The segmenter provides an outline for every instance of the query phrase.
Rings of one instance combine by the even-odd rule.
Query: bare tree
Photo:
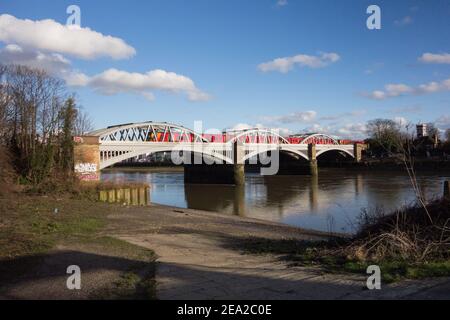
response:
[[[0,64],[0,142],[1,144],[5,143],[8,131],[8,117],[9,97],[7,88],[7,84],[5,80],[5,75],[7,71],[7,67]]]
[[[389,152],[398,151],[399,147],[399,143],[402,139],[401,140],[402,133],[401,135],[400,127],[398,123],[392,120],[388,119],[374,119],[376,120],[369,121],[367,125],[367,131],[373,144],[376,144],[372,148]]]
[[[435,125],[434,123],[428,123],[427,126],[427,133],[430,138],[434,139],[434,137],[440,138],[439,137],[440,135],[439,130]]]
[[[445,137],[445,141],[448,143],[450,143],[450,128],[448,130],[447,128],[444,135]]]
[[[32,69],[28,67],[15,65],[5,66],[0,66],[0,144],[6,150],[10,150],[15,160],[15,165],[21,175],[36,185],[62,170],[71,170],[71,147],[72,136],[76,131],[83,132],[91,130],[92,125],[86,113],[79,113],[80,119],[77,118],[75,97],[69,97],[64,83],[61,79],[50,76],[42,70]]]
[[[414,167],[413,144],[413,138],[414,134],[412,129],[413,127],[411,123],[406,124],[403,129],[400,126],[397,122],[389,119],[377,119],[369,122],[368,125],[368,130],[371,137],[372,141],[378,144],[378,146],[388,152],[394,150],[398,152],[401,158],[401,160],[406,170],[418,202],[422,206],[431,222],[431,216],[428,210],[425,197],[419,185]]]
[[[86,134],[94,129],[93,123],[89,115],[80,108],[77,111],[77,116],[75,121],[74,134],[76,136],[81,136]]]

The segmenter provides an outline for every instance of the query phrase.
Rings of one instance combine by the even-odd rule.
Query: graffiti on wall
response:
[[[98,180],[99,180],[98,171],[98,165],[94,163],[79,163],[75,165],[75,173],[77,173],[78,174],[80,179],[85,181]]]
[[[74,137],[73,139],[75,143],[80,143],[80,144],[84,142],[83,138],[81,137]]]

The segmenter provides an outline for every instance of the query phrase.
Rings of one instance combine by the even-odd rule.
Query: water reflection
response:
[[[112,171],[102,174],[102,180],[131,181],[145,181],[151,185],[151,202],[181,207],[213,211],[280,222],[292,225],[326,231],[329,227],[328,222],[332,219],[334,226],[334,231],[351,232],[351,228],[362,209],[381,206],[388,210],[410,203],[414,200],[414,194],[408,176],[390,173],[356,173],[344,172],[337,169],[323,169],[318,176],[271,176],[265,177],[249,174],[246,178],[246,186],[238,187],[223,185],[192,185],[184,184],[182,172],[128,172]],[[440,195],[443,182],[448,176],[425,175],[418,178],[423,192],[430,198]]]

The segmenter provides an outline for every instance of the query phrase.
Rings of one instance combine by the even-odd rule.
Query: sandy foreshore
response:
[[[132,207],[113,204],[96,203],[80,200],[57,200],[60,214],[59,219],[73,215],[77,222],[70,234],[64,233],[57,237],[52,248],[37,255],[24,254],[0,260],[2,288],[0,298],[7,299],[81,299],[104,298],[211,299],[378,299],[417,298],[449,299],[450,280],[441,278],[419,281],[407,281],[385,286],[379,292],[365,289],[367,274],[330,274],[314,266],[303,267],[293,266],[277,254],[250,254],[242,249],[250,240],[273,240],[290,239],[315,241],[328,238],[326,233],[292,227],[277,223],[199,210],[183,209],[153,204],[147,207]],[[46,198],[29,198],[29,207],[17,213],[9,203],[12,222],[20,214],[26,214],[31,210],[44,213],[40,220],[54,221],[56,216],[48,210],[55,205]],[[80,291],[68,291],[66,285],[66,267],[73,264],[81,266],[83,286]],[[83,219],[90,219],[101,218],[101,228],[90,228],[90,233],[80,236]],[[148,292],[136,294],[138,288],[145,288]],[[4,243],[15,241],[16,235]],[[4,220],[3,228],[11,222]],[[46,238],[35,238],[34,243]],[[13,226],[8,232],[15,232]]]
[[[321,240],[329,237],[326,233],[302,229],[265,221],[197,210],[183,209],[158,205],[153,205],[149,208],[136,208],[124,213],[109,215],[111,222],[108,232],[116,237],[136,245],[154,250],[157,256],[156,275],[156,290],[158,299],[334,299],[373,299],[423,298],[444,299],[449,298],[450,279],[437,279],[426,281],[407,281],[383,287],[382,291],[369,291],[366,287],[367,275],[328,274],[316,267],[293,267],[276,255],[245,254],[241,249],[243,242],[253,239],[275,239]]]

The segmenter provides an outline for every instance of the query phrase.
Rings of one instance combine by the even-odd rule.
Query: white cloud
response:
[[[172,93],[185,93],[190,101],[205,101],[211,98],[210,96],[196,87],[195,83],[189,78],[185,76],[159,69],[150,71],[146,73],[134,73],[113,69],[109,69],[101,73],[90,77],[78,73],[77,79],[81,80],[78,85],[83,86],[89,86],[99,93],[107,95],[112,95],[120,93],[126,93],[141,94],[150,100],[154,100],[154,96],[152,91],[156,90],[160,91],[164,91]]]
[[[336,138],[349,139],[365,139],[367,136],[367,127],[365,123],[351,123],[331,125],[324,125],[317,123],[315,123],[310,126],[299,131],[302,133],[318,133],[327,134],[331,136]]]
[[[261,121],[268,123],[282,123],[286,124],[295,123],[301,123],[310,122],[315,119],[317,115],[317,111],[306,111],[302,112],[296,112],[285,115],[275,116],[267,116],[261,117]]]
[[[401,127],[405,127],[409,122],[406,118],[402,117],[395,117],[393,120]]]
[[[351,124],[347,124],[342,127],[337,129],[336,132],[337,135],[343,138],[354,139],[363,139],[367,137],[367,127],[365,123],[349,123]]]
[[[340,60],[340,56],[335,53],[321,53],[320,55],[316,56],[301,54],[295,56],[289,57],[278,58],[268,62],[263,63],[258,65],[258,69],[263,72],[277,71],[282,73],[286,73],[293,69],[295,65],[303,67],[315,68],[319,68],[327,66]]]
[[[239,131],[253,129],[257,129],[255,128],[261,129],[265,127],[261,124],[257,124],[253,125],[245,123],[239,123],[237,124],[236,124],[232,127],[227,130],[234,131]]]
[[[19,19],[13,16],[3,13],[0,17],[0,41],[9,44],[17,44],[24,48],[64,54],[84,59],[92,59],[100,57],[110,57],[114,59],[119,59],[128,58],[135,55],[136,51],[122,39],[99,33],[88,28],[82,28],[74,26],[67,26],[50,19],[36,21],[25,19]]]
[[[435,54],[431,53],[424,53],[418,60],[424,63],[444,64],[450,64],[450,53]]]
[[[33,51],[25,50],[21,47],[15,44],[11,44],[0,49],[0,63],[7,65],[10,64],[17,64],[24,65],[29,67],[42,69],[53,75],[61,75],[70,71],[71,69],[71,62],[59,54],[53,53],[43,53],[39,51]]]
[[[365,95],[370,98],[377,100],[384,100],[388,98],[396,97],[405,95],[414,94],[418,95],[425,94],[429,94],[444,91],[450,91],[450,78],[439,82],[435,82],[435,81],[420,85],[416,87],[411,87],[407,85],[403,84],[389,84],[385,86],[385,90],[377,90]]]
[[[390,97],[395,97],[409,93],[413,91],[414,90],[410,87],[404,84],[387,84],[384,91],[380,90],[373,91],[369,96],[371,98],[377,100],[383,100]]]
[[[28,67],[42,70],[46,72],[47,74],[61,78],[70,86],[82,86],[86,85],[89,79],[86,75],[77,71],[73,70],[71,62],[60,54],[54,53],[45,53],[35,50],[26,50],[19,46],[14,44],[10,44],[0,49],[0,63],[7,65],[23,65]]]
[[[245,123],[239,123],[228,129],[226,130],[231,131],[240,131],[254,129],[267,129],[279,134],[280,135],[286,137],[292,134],[290,129],[282,127],[272,128],[274,127],[268,127],[258,123],[253,125]]]
[[[88,85],[89,81],[89,77],[83,73],[71,71],[63,76],[64,80],[66,81],[67,85],[76,87],[79,86],[84,86]]]
[[[77,87],[82,87],[89,86],[99,93],[111,95],[123,92],[129,93],[140,94],[150,101],[154,101],[155,97],[152,91],[159,90],[174,93],[185,93],[190,101],[203,101],[208,100],[210,96],[197,88],[194,82],[189,78],[175,73],[162,70],[155,70],[144,73],[132,73],[115,69],[109,69],[99,74],[90,77],[83,73],[73,69],[71,62],[60,54],[54,53],[45,53],[35,50],[26,50],[17,45],[8,45],[0,49],[0,62],[4,64],[18,64],[41,69],[51,75],[59,77],[66,81],[67,85]]]
[[[286,6],[288,3],[288,1],[286,0],[278,0],[277,2],[277,6]]]
[[[410,16],[406,16],[401,19],[394,21],[394,23],[398,26],[405,26],[413,23],[413,18]]]

